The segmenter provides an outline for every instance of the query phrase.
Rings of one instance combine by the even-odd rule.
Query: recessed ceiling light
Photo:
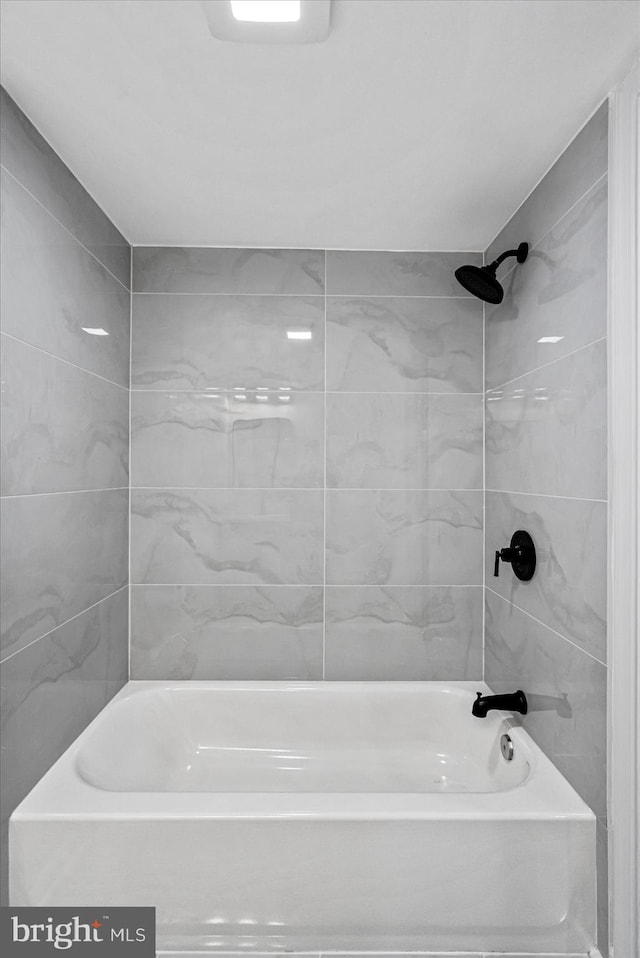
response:
[[[540,343],[556,343],[564,339],[564,336],[549,336],[540,338],[537,342]]]
[[[247,22],[275,23],[282,22],[294,22],[300,20],[300,0],[231,0],[231,10],[236,20]]]
[[[81,329],[87,333],[92,335],[101,336],[107,336],[110,334],[102,328],[96,328],[82,327]]]
[[[312,340],[312,332],[309,330],[287,330],[287,338],[291,340]]]
[[[328,38],[330,23],[330,0],[201,0],[212,36],[220,40],[248,43],[271,44],[303,44],[320,42]]]

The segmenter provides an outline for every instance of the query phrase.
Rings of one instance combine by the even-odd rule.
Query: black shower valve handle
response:
[[[508,547],[500,550],[496,550],[495,557],[494,576],[499,577],[499,565],[500,561],[511,563],[517,556],[517,550]]]
[[[525,582],[532,578],[536,567],[536,553],[534,544],[529,534],[523,530],[517,530],[511,538],[510,546],[495,551],[494,577],[499,577],[499,565],[500,561],[511,563],[513,571],[517,578]]]

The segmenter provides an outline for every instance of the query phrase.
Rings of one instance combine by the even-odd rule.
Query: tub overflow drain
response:
[[[506,733],[501,736],[500,745],[502,756],[507,761],[512,761],[514,754],[514,746],[511,737]]]

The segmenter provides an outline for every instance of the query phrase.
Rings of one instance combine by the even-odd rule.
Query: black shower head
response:
[[[497,304],[501,302],[504,294],[502,286],[495,276],[495,271],[491,271],[488,267],[479,267],[472,265],[466,265],[459,268],[455,271],[456,280],[470,293],[486,302]]]
[[[496,304],[501,303],[504,295],[503,287],[496,277],[496,271],[501,262],[508,257],[515,256],[518,263],[524,263],[527,257],[529,247],[527,243],[521,243],[517,249],[508,251],[500,255],[494,262],[487,266],[480,267],[472,265],[465,265],[458,268],[455,272],[455,276],[459,283],[469,292],[485,302]]]

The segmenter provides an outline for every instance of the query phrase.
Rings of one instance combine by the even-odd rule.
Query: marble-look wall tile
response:
[[[486,599],[485,624],[485,679],[496,694],[522,688],[529,699],[529,712],[523,719],[524,726],[598,817],[606,815],[606,667],[586,653],[548,629],[488,589]]]
[[[608,104],[606,100],[587,123],[489,246],[485,254],[485,262],[489,263],[505,250],[516,247],[522,241],[535,245],[608,169]]]
[[[138,583],[196,584],[321,584],[323,580],[323,490],[238,490],[134,490],[131,499],[131,581]]]
[[[128,290],[130,282],[130,246],[99,206],[5,91],[0,87],[0,137],[3,166],[17,179],[96,257],[113,273]]]
[[[1,587],[3,614],[1,645],[3,654],[7,655],[23,647],[122,587],[127,583],[127,520],[128,490],[68,493],[8,498],[1,500],[2,520],[1,565],[3,571]]]
[[[187,586],[140,586],[132,586],[131,677],[149,679],[213,679],[313,680],[322,679],[323,659],[323,591],[321,587]]]
[[[432,395],[372,394],[335,394],[327,396],[327,485],[332,487],[365,488],[448,488],[469,489],[482,488],[482,397],[473,395]]]
[[[281,249],[199,248],[135,247],[133,257],[133,288],[135,292],[172,293],[247,294],[296,294],[303,295],[324,294],[325,253],[320,250]]]
[[[0,753],[2,789],[2,847],[6,848],[6,826],[9,815],[42,776],[127,680],[128,660],[127,638],[128,626],[128,590],[124,588],[5,661],[2,668],[0,727],[3,746]],[[0,882],[6,897],[7,873],[5,860],[2,867]]]
[[[132,386],[149,388],[255,388],[260,387],[318,390],[324,387],[324,298],[288,296],[263,296],[133,295]],[[289,339],[289,331],[311,333],[311,339]]]
[[[226,392],[134,392],[132,396],[132,486],[197,487],[322,487],[324,480],[324,398],[321,394],[293,392],[248,392],[237,394]]]
[[[492,589],[538,619],[548,627],[560,633],[601,661],[606,663],[607,512],[607,502],[486,492],[486,580]],[[527,582],[518,580],[509,566],[502,564],[498,578],[493,576],[495,550],[508,545],[515,529],[526,529],[532,537],[536,548],[537,564],[533,579]]]
[[[129,386],[129,331],[130,293],[13,179],[2,170],[2,202],[1,319],[3,331],[54,355],[124,386]],[[107,336],[88,334],[84,328],[100,328],[107,332]]]
[[[606,343],[601,341],[524,376],[503,388],[487,393],[486,430],[486,483],[488,489],[599,499],[607,498],[607,460]]]
[[[429,296],[461,297],[471,296],[455,281],[454,272],[459,265],[466,263],[482,265],[482,254],[475,252],[397,252],[327,251],[327,295],[380,296]]]
[[[128,486],[128,390],[100,378],[8,336],[0,333],[2,378],[0,443],[2,452],[1,485],[3,495],[11,495],[120,487]]]
[[[483,496],[481,491],[463,492],[406,490],[392,491],[328,490],[326,502],[326,578],[328,583],[362,585],[482,585]]]
[[[326,591],[326,678],[348,680],[410,679],[421,680],[447,680],[480,679],[482,674],[482,588],[328,587]]]
[[[483,392],[482,352],[483,348],[483,305],[477,300],[397,297],[367,298],[330,297],[327,302],[327,389],[352,391],[451,392]]]
[[[488,307],[486,337],[486,372],[487,388],[496,387],[546,363],[568,354],[605,336],[607,323],[607,183],[605,177],[545,236],[538,247],[531,251],[525,264],[512,270],[503,282],[506,296],[500,306]]]
[[[241,617],[249,599],[239,599],[238,587],[268,587],[323,585],[324,577],[335,583],[468,585],[482,582],[483,313],[482,306],[454,284],[453,270],[460,261],[482,262],[478,253],[329,253],[328,339],[325,371],[324,254],[308,251],[141,249],[135,251],[132,344],[132,579],[142,587],[133,601],[141,603],[137,621],[163,615],[172,627],[146,626],[132,660],[138,678],[171,675],[254,677],[281,676],[287,660],[294,675],[323,675],[315,643],[303,644],[297,631],[280,628],[278,641],[251,640]],[[465,640],[447,652],[457,671],[468,655]],[[280,621],[274,611],[264,607],[261,632]],[[305,330],[310,339],[291,339],[286,333]],[[240,612],[226,613],[228,602],[238,600]],[[324,497],[329,501],[325,544]],[[473,627],[481,634],[481,610]],[[227,619],[232,622],[230,635],[223,634]],[[439,616],[447,603],[433,606]]]

